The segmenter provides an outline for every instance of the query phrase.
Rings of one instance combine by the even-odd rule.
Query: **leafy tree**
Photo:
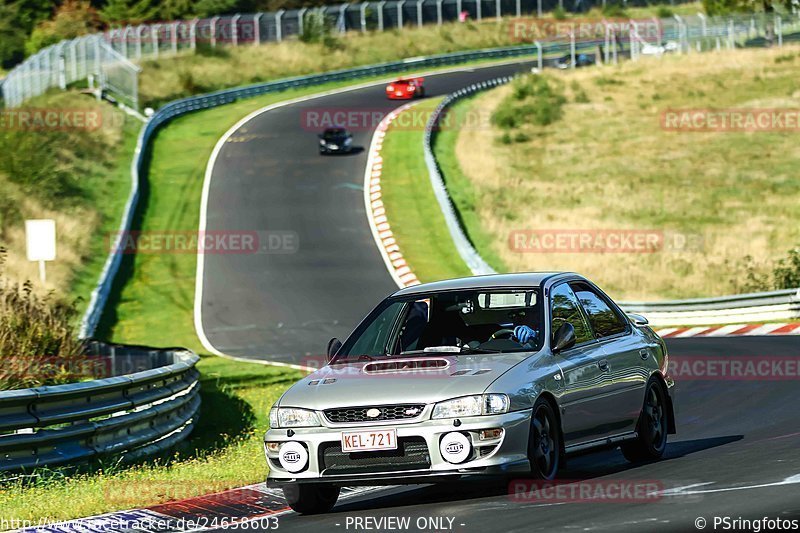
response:
[[[194,17],[194,4],[193,0],[164,0],[159,7],[158,16],[161,20],[175,20],[188,19]]]
[[[19,18],[19,12],[16,5],[0,4],[0,64],[7,68],[20,61],[24,54],[25,38],[26,36],[23,28],[18,24]]]
[[[26,44],[26,51],[31,54],[45,47],[65,39],[73,38],[97,31],[100,25],[97,13],[87,0],[65,0],[56,12],[52,20],[43,21],[36,26]]]
[[[153,6],[152,0],[108,0],[108,3],[102,9],[100,13],[103,20],[108,23],[114,25],[126,25],[124,24],[138,25],[155,18],[159,11],[158,6]]]
[[[783,289],[800,288],[800,246],[789,251],[789,256],[785,259],[780,260],[775,268],[773,273],[775,282],[775,289]]]
[[[195,15],[202,18],[211,17],[217,15],[233,13],[238,11],[237,0],[200,0],[194,3],[194,7]]]

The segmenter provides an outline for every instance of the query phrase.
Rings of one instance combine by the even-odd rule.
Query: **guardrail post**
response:
[[[541,43],[538,40],[533,42],[537,49],[537,67],[539,72],[541,72],[543,68],[543,56]]]
[[[384,29],[384,7],[387,2],[385,0],[381,0],[378,4],[378,8],[377,12],[378,16],[378,30],[382,32]]]
[[[542,0],[537,0],[537,17],[542,17]]]
[[[400,0],[397,4],[396,8],[397,14],[397,28],[402,28],[403,26],[403,7],[406,2],[406,0]]]
[[[574,28],[569,32],[570,41],[570,45],[571,67],[572,69],[576,68],[576,42],[575,37]]]
[[[341,4],[339,7],[339,11],[337,19],[337,24],[339,32],[343,34],[347,31],[347,26],[346,11],[350,4]]]
[[[499,22],[501,19],[501,0],[496,0],[496,18]]]
[[[298,35],[303,37],[304,31],[304,21],[305,15],[309,8],[302,7],[297,13],[298,21]],[[262,15],[258,14],[259,18]]]
[[[241,15],[237,13],[231,19],[231,41],[233,46],[238,46],[238,21],[241,17]]]
[[[516,0],[516,17],[519,18],[521,17],[521,0]]]
[[[481,22],[482,18],[482,0],[475,0],[476,6],[476,20]]]
[[[441,26],[442,24],[442,6],[443,0],[436,0],[437,22],[437,26]]]
[[[182,23],[179,21],[175,21],[171,26],[171,45],[172,53],[176,55],[178,48],[178,43],[177,34],[179,26]]]
[[[190,47],[192,50],[196,49],[196,28],[199,20],[196,18],[191,21],[190,26]]]
[[[367,31],[366,10],[369,4],[368,2],[362,2],[360,6],[360,22],[361,32],[364,33]]]
[[[281,43],[282,39],[282,18],[286,10],[280,9],[275,14],[276,36],[276,41]]]
[[[159,53],[159,43],[158,34],[160,30],[161,24],[156,24],[150,27],[152,32],[151,39],[152,52],[155,58],[157,58]]]
[[[261,19],[264,13],[259,13],[253,16],[253,20],[254,30],[253,45],[256,46],[260,45],[260,27]],[[298,31],[301,36],[302,34],[302,16],[298,13]],[[305,11],[305,8],[301,10],[301,11]]]
[[[217,42],[217,23],[220,17],[216,16],[210,20],[211,34],[210,39],[211,47],[215,49]]]
[[[462,0],[456,0],[456,5],[457,17],[459,17],[463,10]]]
[[[732,50],[735,46],[735,38],[734,21],[730,19],[728,27],[728,48]]]
[[[417,16],[417,23],[418,27],[422,27],[423,23],[422,11],[422,7],[424,0],[417,0],[416,6]]]

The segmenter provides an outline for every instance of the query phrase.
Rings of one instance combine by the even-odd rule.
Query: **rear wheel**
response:
[[[657,380],[651,380],[648,384],[645,395],[644,404],[637,426],[637,438],[621,445],[622,454],[631,462],[637,462],[657,460],[661,458],[666,448],[668,428],[668,411],[665,393],[663,388]]]
[[[339,496],[340,488],[326,484],[291,484],[283,487],[283,491],[288,504],[295,512],[302,514],[316,514],[325,513],[331,510],[334,506]]]
[[[551,480],[555,479],[560,465],[561,435],[554,412],[549,402],[541,398],[536,402],[532,411],[531,424],[528,447],[528,456],[531,466],[532,476],[537,479]]]

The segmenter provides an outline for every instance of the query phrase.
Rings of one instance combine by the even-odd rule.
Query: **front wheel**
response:
[[[528,447],[528,456],[531,466],[531,474],[535,479],[551,480],[555,479],[560,465],[561,435],[554,412],[549,402],[541,398],[536,402],[532,411],[531,424]]]
[[[326,484],[291,484],[282,488],[287,502],[291,509],[300,514],[319,514],[328,512],[333,508],[340,494],[340,488]]]
[[[668,428],[668,409],[664,389],[657,380],[651,380],[646,389],[644,404],[637,426],[637,438],[621,445],[622,454],[631,462],[637,462],[657,460],[662,457],[666,448]]]

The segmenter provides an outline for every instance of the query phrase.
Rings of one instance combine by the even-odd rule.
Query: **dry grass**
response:
[[[143,62],[143,71],[140,77],[140,101],[146,105],[157,107],[172,99],[213,90],[285,77],[333,70],[420,56],[484,48],[522,44],[514,34],[509,17],[498,21],[492,18],[480,22],[447,23],[439,27],[429,25],[421,28],[406,27],[402,30],[392,30],[385,32],[350,33],[332,40],[333,47],[317,43],[305,43],[295,39],[259,46],[221,47],[216,49],[200,48],[195,55],[187,52],[174,57]],[[692,14],[702,11],[700,2],[671,7],[675,13]],[[628,9],[630,17],[652,16],[658,10],[654,7]],[[598,9],[576,17],[599,19],[604,16]]]
[[[667,108],[800,108],[800,85],[796,75],[800,60],[797,48],[778,50],[753,50],[651,59],[624,65],[550,74],[563,80],[568,101],[561,120],[547,127],[526,126],[521,130],[531,140],[505,145],[496,142],[502,132],[495,128],[461,131],[455,149],[461,168],[476,189],[478,220],[483,220],[481,230],[493,235],[492,251],[510,271],[563,269],[583,272],[622,299],[645,299],[715,295],[746,290],[743,269],[749,255],[758,274],[800,241],[800,181],[795,170],[800,151],[795,133],[707,133],[662,131],[660,115]],[[700,249],[653,253],[516,253],[507,242],[514,230],[597,229],[601,228],[673,232],[703,238]],[[506,87],[482,95],[472,106],[488,114],[511,90]],[[576,96],[583,91],[590,101],[576,104]]]

